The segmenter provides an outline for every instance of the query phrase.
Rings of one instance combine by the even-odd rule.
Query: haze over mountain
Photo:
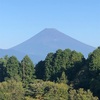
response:
[[[84,54],[85,57],[87,57],[89,53],[93,51],[95,48],[86,44],[83,43],[70,37],[59,31],[55,29],[51,28],[47,28],[43,30],[31,38],[24,42],[14,47],[7,50],[1,50],[0,52],[1,52],[0,56],[3,56],[7,54],[10,55],[14,55],[20,59],[26,54],[27,54],[32,58],[34,62],[37,62],[44,59],[49,52],[54,52],[58,49],[62,49],[63,50],[68,48],[72,50],[75,50]],[[2,54],[3,51],[3,55]]]

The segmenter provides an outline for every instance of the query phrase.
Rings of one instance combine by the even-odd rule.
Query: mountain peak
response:
[[[41,31],[37,34],[36,33],[36,38],[38,36],[46,38],[47,37],[51,37],[52,38],[56,36],[57,37],[62,37],[67,36],[65,34],[61,32],[54,28],[45,28],[45,29]]]
[[[51,33],[54,32],[52,33],[59,32],[57,29],[53,28],[46,28],[44,29],[39,33],[43,32],[44,34],[45,32],[47,33]]]
[[[55,28],[46,28],[43,30],[58,30]]]

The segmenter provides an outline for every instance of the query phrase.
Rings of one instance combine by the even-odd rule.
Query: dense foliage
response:
[[[43,61],[39,62],[36,66],[36,74],[38,79],[48,80],[55,81],[59,80],[61,78],[62,74],[62,72],[65,73],[66,76],[64,77],[68,77],[66,79],[68,78],[70,81],[73,80],[77,73],[83,66],[85,58],[84,57],[82,54],[75,51],[71,51],[70,49],[67,49],[63,51],[59,49],[60,50],[55,51],[57,52],[53,54],[54,53],[49,53],[46,58],[45,61]],[[41,73],[43,73],[41,75],[40,77],[40,73]],[[41,67],[42,68],[42,72],[41,71]]]
[[[26,92],[27,97],[36,98],[34,99],[41,100],[68,100],[68,86],[65,84],[60,83],[62,84],[60,84],[48,81],[45,82],[43,81],[38,80],[33,83],[29,84],[28,89]]]
[[[10,79],[12,80],[10,80],[0,83],[0,100],[23,100],[24,98],[24,89],[21,82],[15,82],[17,81]]]
[[[89,55],[87,59],[85,59],[83,55],[80,52],[72,51],[69,49],[62,50],[60,49],[58,50],[54,53],[49,53],[46,57],[44,61],[41,61],[36,64],[36,67],[31,60],[27,55],[20,61],[14,56],[9,57],[5,56],[4,58],[0,58],[0,100],[99,100],[100,96],[100,47],[99,47],[91,53]]]

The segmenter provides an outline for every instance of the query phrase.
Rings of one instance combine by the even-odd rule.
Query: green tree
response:
[[[17,82],[14,80],[9,80],[6,82],[7,81],[0,83],[0,100],[23,100],[24,98],[24,90],[22,86],[22,83],[21,82]]]
[[[50,80],[52,74],[54,70],[53,71],[52,63],[53,57],[53,53],[49,53],[46,58],[45,60],[44,67],[44,80]],[[41,71],[42,71],[42,70],[41,69]]]
[[[92,52],[94,53],[90,53],[92,54],[88,57],[88,62],[89,70],[92,76],[95,76],[93,77],[97,76],[97,75],[100,71],[100,48],[97,48],[97,49]]]
[[[87,64],[89,72],[89,76],[90,80],[89,85],[91,87],[89,87],[94,94],[95,95],[97,95],[100,99],[100,87],[99,89],[100,85],[99,86],[100,82],[100,47],[96,49],[89,55],[89,56],[87,60]]]
[[[33,78],[34,79],[35,78],[35,74],[34,65],[30,58],[26,55],[22,60],[21,63],[20,72],[19,72],[22,79],[23,83],[31,82]]]
[[[60,78],[60,83],[66,83],[64,84],[68,83],[67,77],[64,71],[63,71]]]
[[[44,61],[42,61],[38,62],[38,63],[35,67],[35,74],[37,79],[44,79],[44,75],[45,71]]]
[[[66,72],[69,80],[72,81],[73,81],[75,77],[82,67],[83,67],[84,61],[85,60],[83,55],[81,53],[74,51],[72,51],[69,57],[69,60],[66,67]]]
[[[20,78],[18,74],[19,66],[19,62],[15,56],[12,56],[8,59],[6,68],[7,70],[7,78],[12,78],[18,80],[20,80]]]
[[[0,58],[0,82],[4,81],[5,77],[7,76],[6,69],[6,63],[4,62],[6,62],[4,58]]]

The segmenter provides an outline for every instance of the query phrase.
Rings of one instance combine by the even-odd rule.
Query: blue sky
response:
[[[55,28],[60,31],[76,39],[92,46],[96,47],[100,45],[100,0],[0,0],[0,48],[2,48],[6,49],[18,44],[28,39],[36,34],[45,28]]]

